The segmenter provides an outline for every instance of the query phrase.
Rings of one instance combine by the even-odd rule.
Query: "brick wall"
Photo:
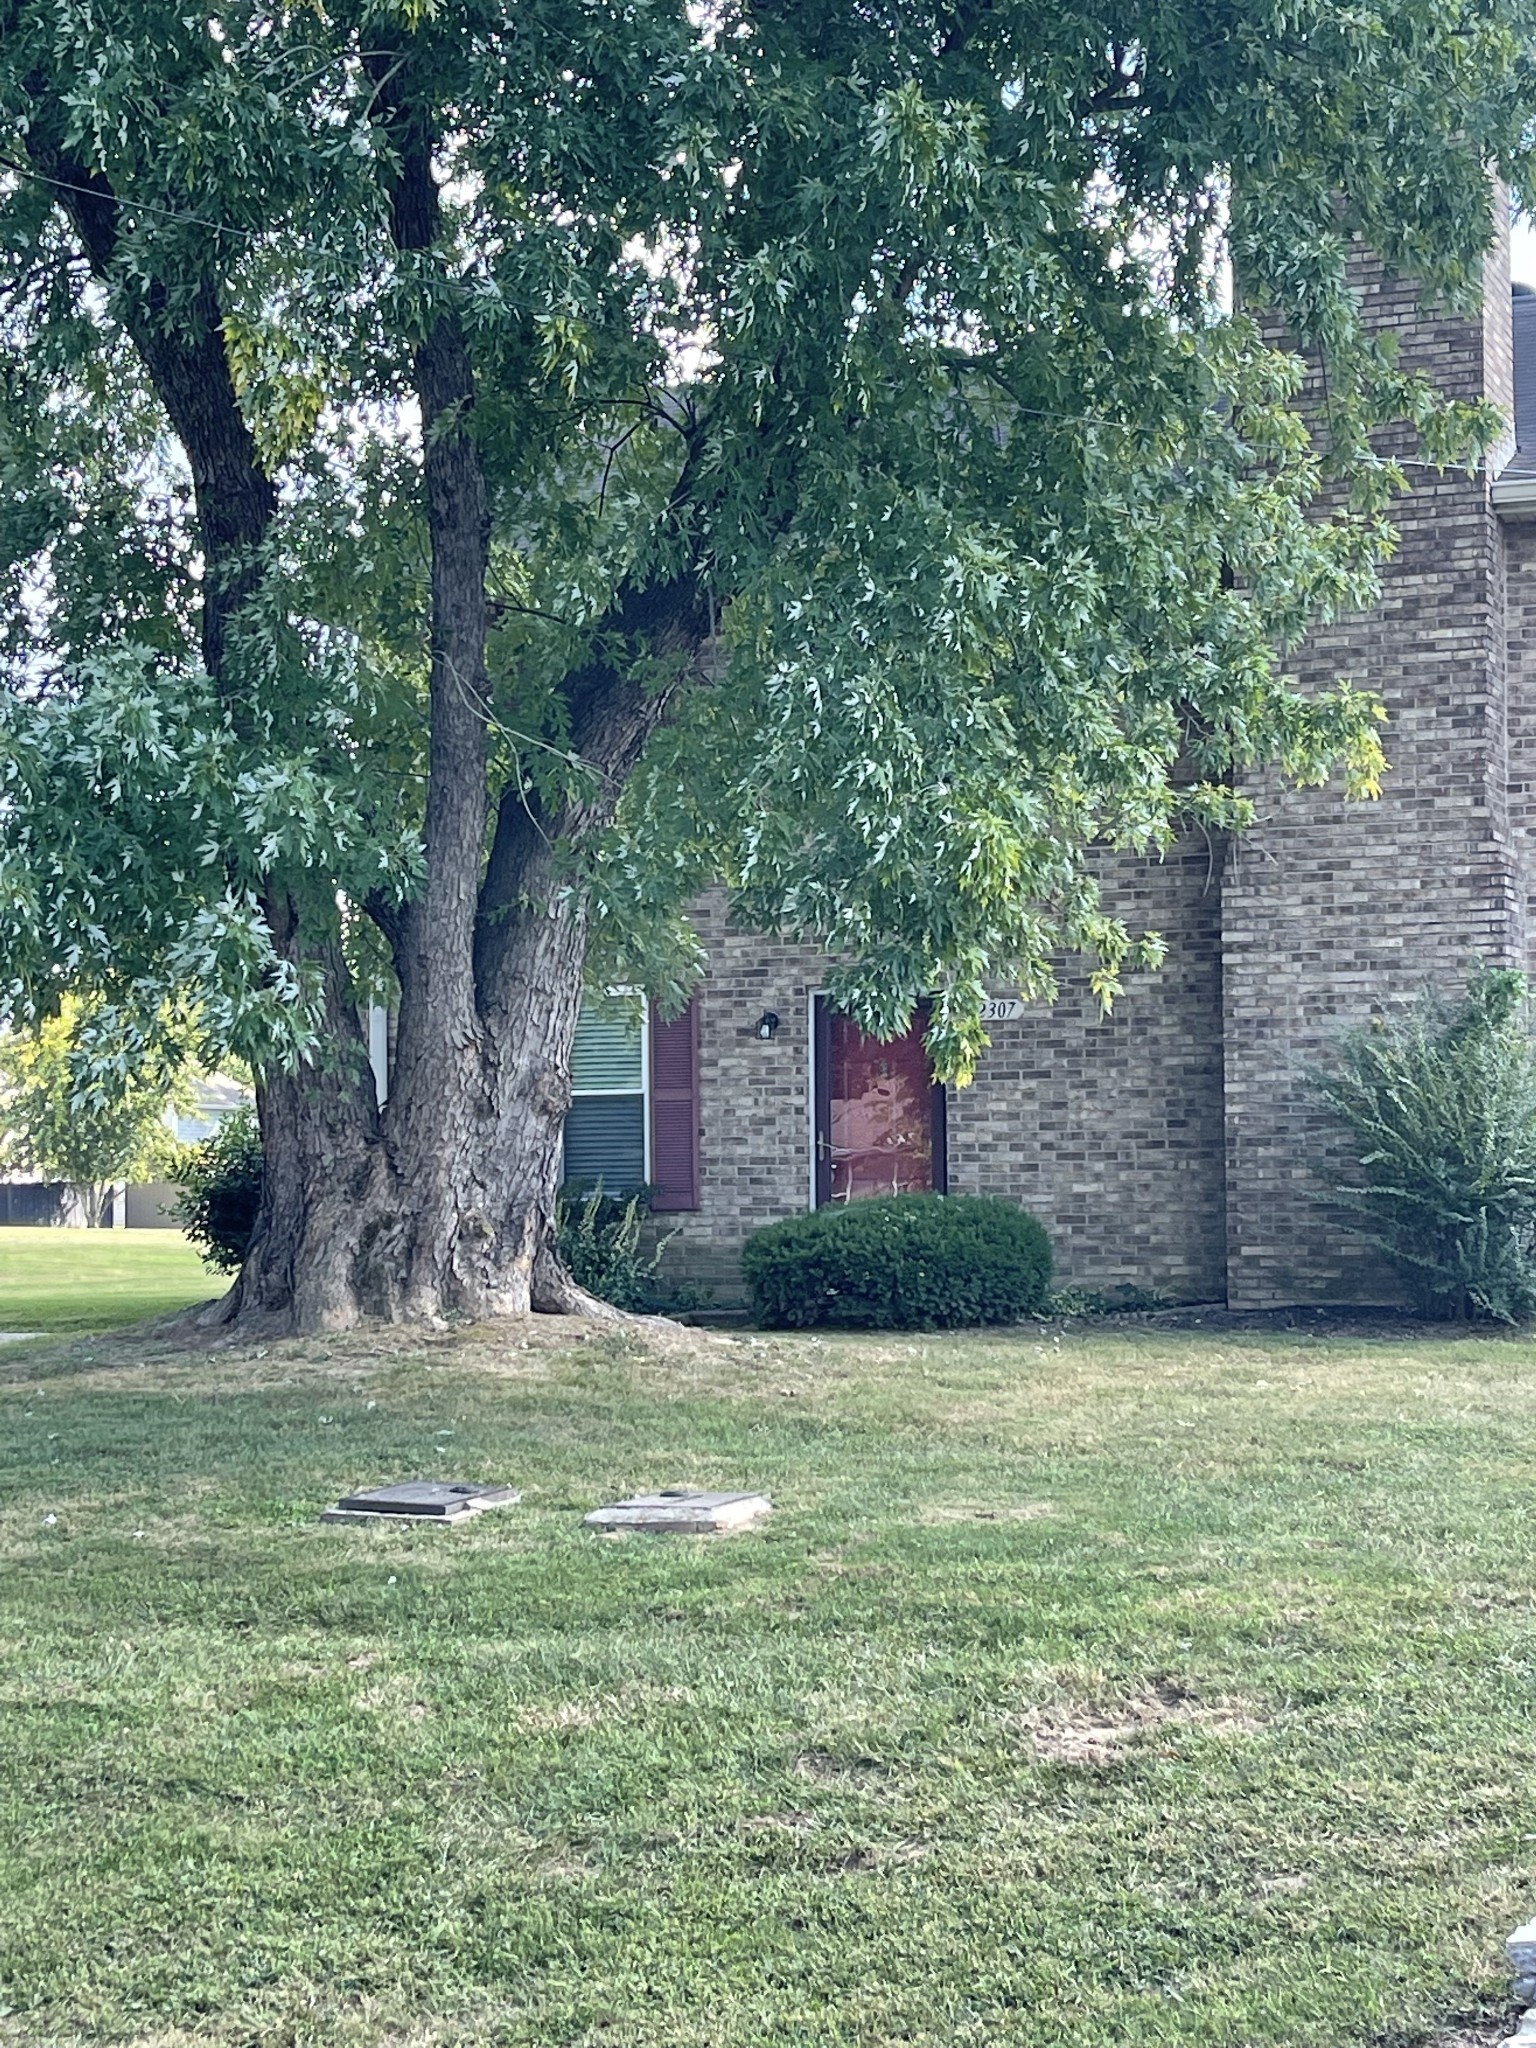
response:
[[[1484,476],[1424,474],[1395,516],[1402,537],[1375,611],[1316,632],[1293,665],[1304,685],[1346,675],[1379,691],[1390,711],[1385,743],[1392,770],[1379,804],[1345,805],[1338,790],[1283,793],[1269,777],[1255,783],[1262,821],[1231,856],[1223,888],[1227,1140],[1228,1292],[1233,1306],[1398,1298],[1394,1280],[1320,1203],[1313,1167],[1328,1134],[1304,1087],[1304,1067],[1326,1055],[1341,1026],[1366,1020],[1374,1006],[1404,1004],[1429,982],[1453,987],[1475,958],[1524,962],[1524,912],[1509,824],[1503,545]],[[1362,265],[1365,311],[1374,325],[1398,331],[1404,364],[1428,371],[1446,391],[1509,400],[1509,290],[1506,251],[1491,260],[1484,319],[1426,319],[1415,287]]]
[[[1517,908],[1523,927],[1525,967],[1536,972],[1533,948],[1536,944],[1536,519],[1503,522],[1506,618],[1507,743],[1508,747],[1507,821],[1509,847],[1517,880]]]
[[[951,1188],[1012,1196],[1039,1214],[1052,1235],[1061,1279],[1102,1289],[1124,1284],[1159,1289],[1180,1300],[1217,1300],[1224,1292],[1225,1223],[1223,1174],[1219,860],[1203,840],[1183,846],[1164,863],[1118,860],[1103,873],[1106,906],[1137,930],[1159,929],[1170,943],[1160,971],[1128,977],[1127,993],[1105,1019],[1080,973],[1067,978],[1054,1008],[1032,1007],[1018,1023],[999,1024],[972,1087],[955,1095],[948,1114]]]
[[[672,1217],[680,1232],[669,1253],[671,1270],[715,1284],[723,1299],[739,1288],[738,1249],[752,1229],[809,1207],[811,1129],[808,995],[823,978],[823,957],[818,951],[728,929],[723,892],[712,892],[694,906],[695,922],[709,954],[709,970],[699,994],[700,1210]],[[757,1019],[771,1009],[781,1020],[771,1043],[756,1038]]]
[[[1161,930],[1170,941],[1168,960],[1158,974],[1136,976],[1111,1019],[1102,1017],[1082,975],[1067,978],[1055,1007],[1033,1006],[1019,1022],[998,1024],[971,1086],[951,1092],[948,1110],[948,1175],[954,1192],[1004,1193],[1038,1212],[1052,1234],[1062,1279],[1094,1287],[1155,1286],[1182,1300],[1221,1296],[1224,1256],[1219,865],[1202,839],[1162,862],[1116,861],[1105,875],[1106,904],[1134,926]],[[673,1271],[710,1282],[725,1299],[739,1283],[738,1248],[752,1229],[810,1206],[811,1128],[810,998],[825,977],[819,953],[728,929],[720,895],[695,906],[711,965],[700,992],[701,1209],[672,1219],[681,1229],[669,1255]],[[782,1020],[773,1042],[756,1038],[756,1021],[768,1009]]]

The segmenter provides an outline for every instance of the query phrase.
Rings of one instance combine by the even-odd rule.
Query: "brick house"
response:
[[[1374,610],[1317,633],[1291,664],[1305,683],[1347,674],[1386,700],[1391,775],[1379,804],[1347,805],[1337,790],[1291,792],[1256,777],[1260,822],[1230,849],[1193,839],[1159,862],[1115,858],[1103,871],[1108,905],[1170,941],[1162,971],[1133,978],[1112,1019],[1101,1018],[1083,979],[1066,977],[1055,1007],[1022,1006],[1000,987],[990,1050],[966,1090],[933,1088],[919,1038],[872,1046],[820,997],[825,961],[813,950],[730,929],[718,897],[696,906],[711,965],[687,1014],[673,1024],[584,1012],[567,1137],[568,1171],[616,1186],[650,1180],[673,1226],[675,1267],[732,1294],[740,1243],[755,1226],[825,1201],[909,1186],[1005,1194],[1035,1210],[1050,1229],[1062,1277],[1105,1290],[1125,1283],[1238,1307],[1394,1299],[1393,1279],[1321,1206],[1310,1164],[1322,1137],[1301,1076],[1344,1026],[1435,983],[1453,986],[1475,959],[1525,966],[1536,818],[1536,297],[1510,287],[1507,244],[1492,255],[1481,318],[1427,318],[1414,286],[1360,266],[1369,319],[1398,333],[1402,360],[1458,396],[1487,395],[1516,428],[1479,475],[1426,471],[1396,515],[1402,539]]]

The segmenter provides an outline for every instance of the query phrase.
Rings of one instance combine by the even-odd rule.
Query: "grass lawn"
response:
[[[179,1230],[95,1230],[0,1227],[0,1330],[60,1333],[100,1331],[160,1315],[221,1294],[228,1283],[209,1271]]]
[[[1179,1333],[893,1340],[636,1339],[538,1323],[530,1333],[354,1338],[193,1355],[105,1338],[0,1355],[0,2042],[307,2048],[876,2048],[885,2043],[1033,2048],[1397,2048],[1500,2039],[1503,1935],[1536,1907],[1536,1352],[1524,1342],[1353,1342]],[[579,1517],[617,1489],[687,1483],[766,1486],[779,1508],[762,1532],[723,1540],[597,1538]],[[517,1482],[525,1504],[463,1530],[317,1525],[315,1511],[352,1485],[418,1475]]]

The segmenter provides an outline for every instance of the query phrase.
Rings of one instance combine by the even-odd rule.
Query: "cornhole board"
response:
[[[750,1493],[693,1492],[682,1488],[650,1494],[642,1494],[600,1507],[584,1517],[585,1525],[604,1532],[632,1530],[645,1532],[691,1534],[726,1534],[751,1526],[772,1512],[772,1503],[766,1495]]]
[[[413,1481],[359,1491],[347,1496],[321,1514],[321,1522],[343,1522],[376,1517],[443,1523],[467,1521],[490,1509],[516,1504],[522,1497],[517,1489],[468,1483]]]

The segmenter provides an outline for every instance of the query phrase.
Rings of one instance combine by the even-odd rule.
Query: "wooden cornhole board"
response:
[[[634,1496],[599,1508],[585,1516],[585,1525],[604,1532],[631,1531],[688,1534],[726,1534],[750,1527],[773,1511],[768,1496],[752,1493],[695,1492],[676,1489]]]
[[[467,1483],[414,1481],[359,1491],[344,1498],[320,1515],[321,1522],[342,1522],[378,1517],[440,1523],[463,1522],[493,1508],[516,1504],[522,1497],[517,1489]]]

